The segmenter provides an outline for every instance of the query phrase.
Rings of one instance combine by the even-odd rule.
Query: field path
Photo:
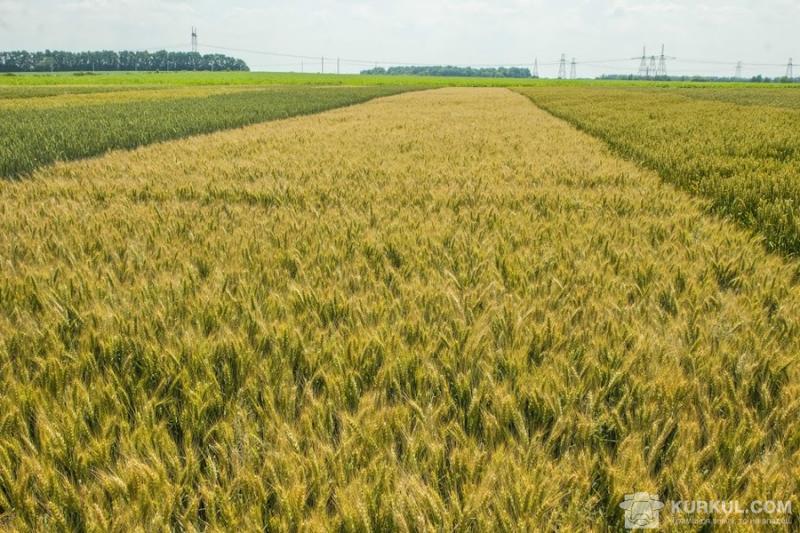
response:
[[[0,185],[0,515],[10,512],[17,527],[175,528],[203,524],[230,530],[307,528],[487,530],[620,529],[624,494],[646,490],[667,499],[791,499],[800,493],[800,392],[797,357],[800,352],[800,273],[796,264],[768,255],[749,234],[703,213],[702,202],[663,184],[656,175],[613,156],[603,144],[533,106],[527,98],[504,89],[442,89],[384,98],[350,108],[176,141],[39,170],[30,180]]]

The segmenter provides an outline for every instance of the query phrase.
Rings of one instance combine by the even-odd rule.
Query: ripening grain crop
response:
[[[168,101],[176,99],[188,99],[265,90],[267,88],[253,87],[238,87],[213,86],[209,87],[169,87],[143,88],[135,87],[124,90],[108,90],[104,91],[68,93],[34,97],[30,95],[18,95],[12,98],[0,98],[0,112],[51,109],[69,107],[104,106],[111,104],[157,101]],[[116,86],[111,89],[121,89]],[[23,90],[33,89],[29,87]]]
[[[271,120],[312,113],[366,101],[372,98],[399,93],[409,89],[396,87],[329,87],[242,89],[204,87],[183,89],[179,88],[82,95],[66,95],[33,99],[0,100],[0,178],[19,177],[43,165],[98,155],[113,149],[132,148],[156,142]]]
[[[759,88],[743,87],[738,84],[728,84],[728,87],[715,87],[685,88],[675,89],[678,94],[692,98],[744,105],[765,106],[783,108],[800,109],[800,88],[797,84],[786,86],[773,86],[767,85]]]
[[[43,169],[28,181],[0,183],[0,441],[0,512],[21,529],[451,531],[620,530],[623,495],[637,490],[657,493],[664,498],[797,498],[800,475],[800,393],[797,358],[800,348],[800,294],[797,265],[765,253],[760,243],[734,225],[706,215],[704,202],[662,183],[658,177],[612,155],[604,145],[533,106],[528,99],[504,89],[451,89],[398,95],[350,108],[174,142]]]
[[[793,256],[800,255],[800,118],[800,89],[725,90],[677,90],[578,88],[520,89],[537,104],[559,117],[604,140],[620,154],[657,171],[668,181],[694,193],[707,197],[714,211],[728,216],[763,236],[767,249]],[[776,105],[758,105],[771,101]]]
[[[122,92],[136,90],[144,90],[156,87],[150,87],[142,85],[133,87],[129,87],[122,85],[113,86],[50,85],[7,85],[8,77],[4,80],[4,76],[0,76],[0,102],[9,99],[30,99],[44,97],[89,94],[104,94],[114,92]],[[17,76],[12,76],[9,78],[14,78]]]

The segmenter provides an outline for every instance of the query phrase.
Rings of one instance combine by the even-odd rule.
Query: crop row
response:
[[[25,97],[0,99],[0,114],[9,111],[30,111],[62,107],[72,107],[103,106],[111,104],[127,104],[138,102],[164,100],[188,99],[254,91],[264,91],[275,90],[275,88],[249,87],[201,86],[193,87],[161,87],[140,89],[136,87],[129,88],[123,91],[108,91],[58,94],[45,97]]]
[[[108,93],[133,90],[144,90],[151,87],[142,85],[130,87],[126,86],[78,85],[0,85],[0,100],[13,99],[22,99],[37,98],[66,95],[90,94],[99,93]]]
[[[666,180],[709,199],[714,211],[730,217],[763,235],[767,248],[791,255],[800,254],[800,127],[800,110],[764,105],[739,105],[709,98],[688,98],[677,91],[630,90],[564,87],[557,90],[544,88],[520,90],[539,106],[604,140],[618,153],[654,169]],[[794,95],[796,90],[784,89]]]
[[[699,99],[726,102],[743,105],[765,106],[795,109],[800,109],[800,86],[793,89],[779,88],[746,88],[733,86],[728,88],[703,88],[699,89],[685,88],[676,90],[681,95]]]
[[[397,93],[407,89],[395,87],[361,87],[305,88],[292,87],[189,98],[173,98],[143,101],[121,101],[98,105],[91,104],[41,108],[36,107],[0,110],[0,121],[4,126],[0,134],[0,177],[16,177],[53,162],[71,160],[97,155],[112,149],[131,148],[155,142],[265,121],[312,113],[366,101],[373,98]]]

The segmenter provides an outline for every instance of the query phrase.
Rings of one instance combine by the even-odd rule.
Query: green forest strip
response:
[[[742,104],[728,101],[685,97],[680,91],[626,90],[603,88],[565,88],[555,89],[521,89],[536,105],[582,130],[603,140],[617,153],[659,173],[663,179],[710,200],[710,207],[715,212],[731,218],[762,235],[767,249],[792,256],[800,254],[800,131],[800,110],[780,106],[754,105],[753,94],[744,94]],[[793,89],[784,89],[780,92],[764,91],[784,102],[796,94]],[[724,98],[733,99],[736,95],[732,93]]]
[[[152,143],[272,120],[313,113],[364,102],[371,99],[411,90],[407,87],[356,87],[314,88],[294,87],[260,91],[252,91],[195,98],[110,103],[103,105],[70,106],[46,109],[24,109],[0,111],[0,122],[4,126],[0,133],[0,177],[18,178],[42,166],[58,161],[66,161],[99,155],[113,149],[129,149]]]
[[[200,54],[196,52],[185,52],[161,50],[156,52],[140,51],[90,51],[80,52],[58,51],[30,52],[22,50],[0,52],[0,72],[19,73],[41,72],[45,73],[87,71],[162,71],[250,71],[243,60],[220,54]]]

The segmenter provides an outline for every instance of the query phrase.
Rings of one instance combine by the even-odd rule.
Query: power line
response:
[[[325,56],[325,60],[334,60],[338,59],[341,63],[370,66],[375,65],[421,66],[438,66],[451,63],[445,62],[433,63],[419,62],[378,60],[347,58],[340,57],[338,58]],[[201,43],[201,46],[205,48],[235,52],[280,57],[284,57],[296,59],[319,60],[321,56],[316,56],[282,53],[269,51],[230,47],[225,47],[211,44]],[[530,65],[526,62],[497,62],[496,63],[466,64],[453,63],[453,66],[476,67],[496,67],[500,66],[515,67],[523,67]],[[601,62],[618,62],[627,61],[627,59],[616,58],[603,60]],[[550,63],[539,63],[539,66],[554,66],[559,64],[558,60]]]
[[[574,61],[577,70],[577,66],[596,67],[637,72],[636,68],[614,67],[608,63],[625,63],[634,60],[639,62],[638,75],[643,78],[655,77],[664,77],[668,75],[667,62],[672,61],[679,64],[692,64],[730,66],[744,69],[754,67],[782,67],[788,69],[788,65],[784,63],[750,62],[744,61],[725,61],[709,59],[666,57],[663,45],[661,54],[648,56],[645,46],[641,55],[634,58],[618,58]],[[409,66],[429,67],[445,65],[450,63],[435,63],[404,61],[394,61],[305,55],[243,48],[221,46],[202,43],[198,43],[199,46],[209,49],[295,59],[301,61],[301,71],[304,71],[304,61],[320,62],[324,71],[324,61],[336,62],[337,72],[341,73],[342,65],[348,65],[352,67]],[[560,59],[551,62],[534,60],[534,78],[540,74],[539,69],[544,66],[558,66],[559,79],[568,79],[566,53]],[[453,63],[452,66],[476,68],[509,67],[528,67],[531,63],[519,62],[498,62],[496,63],[470,64]],[[162,47],[162,49],[171,48],[185,48],[185,44],[171,47]],[[688,69],[678,68],[679,72],[688,72]],[[570,62],[570,75],[573,62]]]
[[[261,64],[256,64],[248,65],[252,68],[258,69],[273,68],[281,68],[298,67],[298,65],[295,61],[291,63],[283,63]]]
[[[681,58],[665,56],[665,59],[681,63],[688,63],[723,66],[727,65],[735,67],[741,64],[743,68],[748,67],[787,67],[787,63],[775,63],[743,61],[727,61],[708,59],[702,59],[681,57]],[[198,43],[198,47],[236,52],[316,61],[320,61],[320,56],[293,54],[251,49],[219,46],[203,43]],[[334,61],[338,59],[340,63],[358,65],[368,65],[438,66],[451,63],[445,62],[432,63],[420,62],[396,61],[365,59],[341,58],[325,56],[325,60]],[[640,69],[642,66],[642,60],[648,60],[652,62],[652,58],[656,57],[656,65],[652,74],[658,71],[658,64],[660,56],[647,56],[645,47],[641,56],[630,58],[596,59],[576,61],[576,65],[594,65],[629,62],[633,59],[640,61]],[[473,64],[463,64],[455,62],[452,66],[475,67],[496,67],[500,66],[517,67],[523,67],[531,65],[525,62],[504,62]],[[181,49],[187,48],[186,44],[175,44],[177,45],[140,48],[139,51]],[[560,59],[550,62],[537,62],[539,67],[560,65]]]

